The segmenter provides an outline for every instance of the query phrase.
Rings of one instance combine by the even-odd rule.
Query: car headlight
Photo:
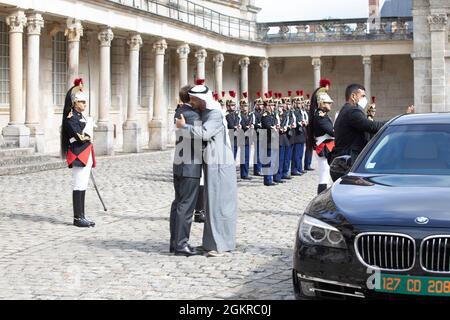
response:
[[[315,245],[331,247],[336,248],[346,248],[345,240],[342,234],[338,229],[319,220],[309,216],[305,214],[302,219],[300,223],[299,230],[299,236],[301,240],[305,243]]]

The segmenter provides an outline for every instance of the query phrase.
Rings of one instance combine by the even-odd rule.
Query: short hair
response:
[[[179,96],[180,100],[184,103],[188,103],[190,100],[189,91],[193,86],[190,85],[186,85],[182,87],[179,92]]]
[[[345,98],[347,102],[349,100],[351,95],[359,90],[366,90],[363,85],[357,84],[350,84],[346,89],[345,94]]]

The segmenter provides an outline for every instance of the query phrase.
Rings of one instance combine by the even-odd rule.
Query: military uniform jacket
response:
[[[280,116],[280,122],[279,141],[279,145],[282,146],[290,146],[290,143],[288,134],[290,130],[289,127],[289,114],[285,112]],[[281,128],[287,128],[287,131],[283,132],[281,132]]]
[[[240,117],[241,119],[240,124],[241,128],[239,131],[240,136],[239,137],[240,145],[243,145],[242,142],[245,142],[245,145],[249,145],[249,141],[250,127],[252,124],[250,115],[248,114],[241,113]]]
[[[92,156],[93,166],[94,168],[96,166],[96,162],[93,147],[93,145],[90,140],[90,137],[84,134],[83,131],[86,125],[86,120],[81,113],[73,109],[72,109],[64,122],[64,126],[63,130],[65,130],[69,139],[69,145],[66,160],[69,168],[76,167],[84,167],[87,165],[90,155]]]
[[[305,127],[301,125],[301,122],[305,120],[303,114],[300,109],[297,109],[293,111],[296,118],[296,125],[297,125],[295,129],[296,133],[295,143],[305,143],[306,141],[306,129]]]
[[[276,125],[276,120],[274,115],[268,112],[264,112],[261,118],[262,135],[261,134],[262,137],[266,136],[267,138],[267,147],[270,147],[271,145],[272,138],[272,134],[275,134],[275,130],[271,128]],[[264,132],[262,132],[262,131],[266,131]]]
[[[173,166],[173,173],[175,176],[195,178],[201,178],[203,143],[200,139],[194,139],[194,136],[185,130],[176,130],[176,137],[175,154]],[[175,118],[179,118],[182,113],[186,121],[186,124],[193,125],[201,123],[201,118],[199,113],[193,110],[191,106],[187,104],[183,104],[182,106],[178,107],[175,114]]]

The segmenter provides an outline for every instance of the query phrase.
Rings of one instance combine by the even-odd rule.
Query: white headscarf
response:
[[[212,93],[207,86],[203,85],[197,85],[195,86],[189,90],[188,95],[193,96],[205,101],[206,105],[206,109],[211,110],[219,110],[222,114],[222,121],[225,128],[226,130],[227,128],[227,122],[225,117],[226,111],[227,110],[222,109],[222,108],[219,102],[215,101],[212,95]],[[227,142],[227,145],[231,146],[231,143],[228,134],[225,134]]]
[[[213,110],[215,109],[222,110],[220,103],[214,100],[212,93],[207,86],[201,85],[196,85],[188,92],[190,96],[194,96],[206,102],[206,109]]]

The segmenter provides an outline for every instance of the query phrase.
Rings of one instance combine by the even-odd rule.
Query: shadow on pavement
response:
[[[35,222],[40,223],[45,222],[53,224],[64,225],[72,225],[72,222],[67,222],[73,218],[69,217],[68,217],[66,221],[60,220],[52,217],[29,213],[8,213],[10,214],[5,214],[4,217],[14,220],[18,220]]]

